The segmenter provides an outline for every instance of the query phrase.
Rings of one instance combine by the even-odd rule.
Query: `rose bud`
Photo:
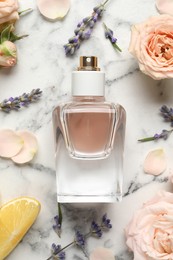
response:
[[[0,66],[5,67],[11,67],[15,65],[17,61],[17,50],[15,44],[9,41],[5,41],[1,44],[0,45]]]

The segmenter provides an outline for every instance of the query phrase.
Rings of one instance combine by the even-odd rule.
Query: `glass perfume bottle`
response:
[[[55,146],[57,193],[57,201],[63,203],[90,202],[111,202],[120,201],[122,197],[123,163],[123,155],[126,117],[126,113],[124,109],[121,105],[105,101],[105,74],[97,66],[97,58],[84,56],[80,58],[80,66],[77,71],[72,73],[72,100],[66,103],[61,104],[54,109],[53,114],[53,123],[56,148]]]

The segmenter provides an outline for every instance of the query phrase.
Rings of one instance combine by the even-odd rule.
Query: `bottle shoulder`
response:
[[[60,111],[64,110],[68,110],[75,109],[77,110],[81,108],[86,109],[96,108],[109,109],[113,109],[117,110],[120,109],[125,111],[125,109],[120,104],[108,101],[101,101],[97,102],[91,101],[81,101],[83,102],[77,101],[67,101],[69,102],[62,103],[57,106],[54,110],[60,110]]]

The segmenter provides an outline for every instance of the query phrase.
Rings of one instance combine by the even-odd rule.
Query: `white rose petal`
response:
[[[23,145],[23,141],[22,137],[17,134],[13,131],[9,129],[3,129],[5,130],[0,130],[0,155],[1,157],[10,158],[16,155],[22,149]]]
[[[168,14],[173,15],[173,0],[156,0],[156,6],[159,12],[163,14]]]
[[[35,155],[38,149],[38,143],[36,137],[31,133],[27,131],[20,131],[22,132],[18,132],[18,133],[24,141],[24,143],[23,147],[19,153],[10,159],[12,159],[15,163],[22,164],[31,161]]]
[[[68,12],[70,8],[70,0],[37,0],[37,5],[40,12],[44,17],[48,19],[53,21],[59,19],[63,19]]]
[[[112,251],[109,249],[100,247],[95,249],[94,250],[91,254],[89,258],[89,260],[115,260],[115,258]]]
[[[144,171],[144,172],[153,175],[158,175],[164,172],[166,168],[167,164],[166,161],[166,157],[163,149],[157,149],[148,153],[148,154],[144,162],[144,167],[143,165]]]

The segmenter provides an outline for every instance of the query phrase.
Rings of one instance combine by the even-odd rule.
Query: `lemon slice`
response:
[[[0,209],[0,260],[2,260],[13,250],[23,237],[34,222],[38,215],[41,207],[40,203],[36,200],[32,198],[28,197],[21,197],[16,199],[15,199],[3,205]]]

